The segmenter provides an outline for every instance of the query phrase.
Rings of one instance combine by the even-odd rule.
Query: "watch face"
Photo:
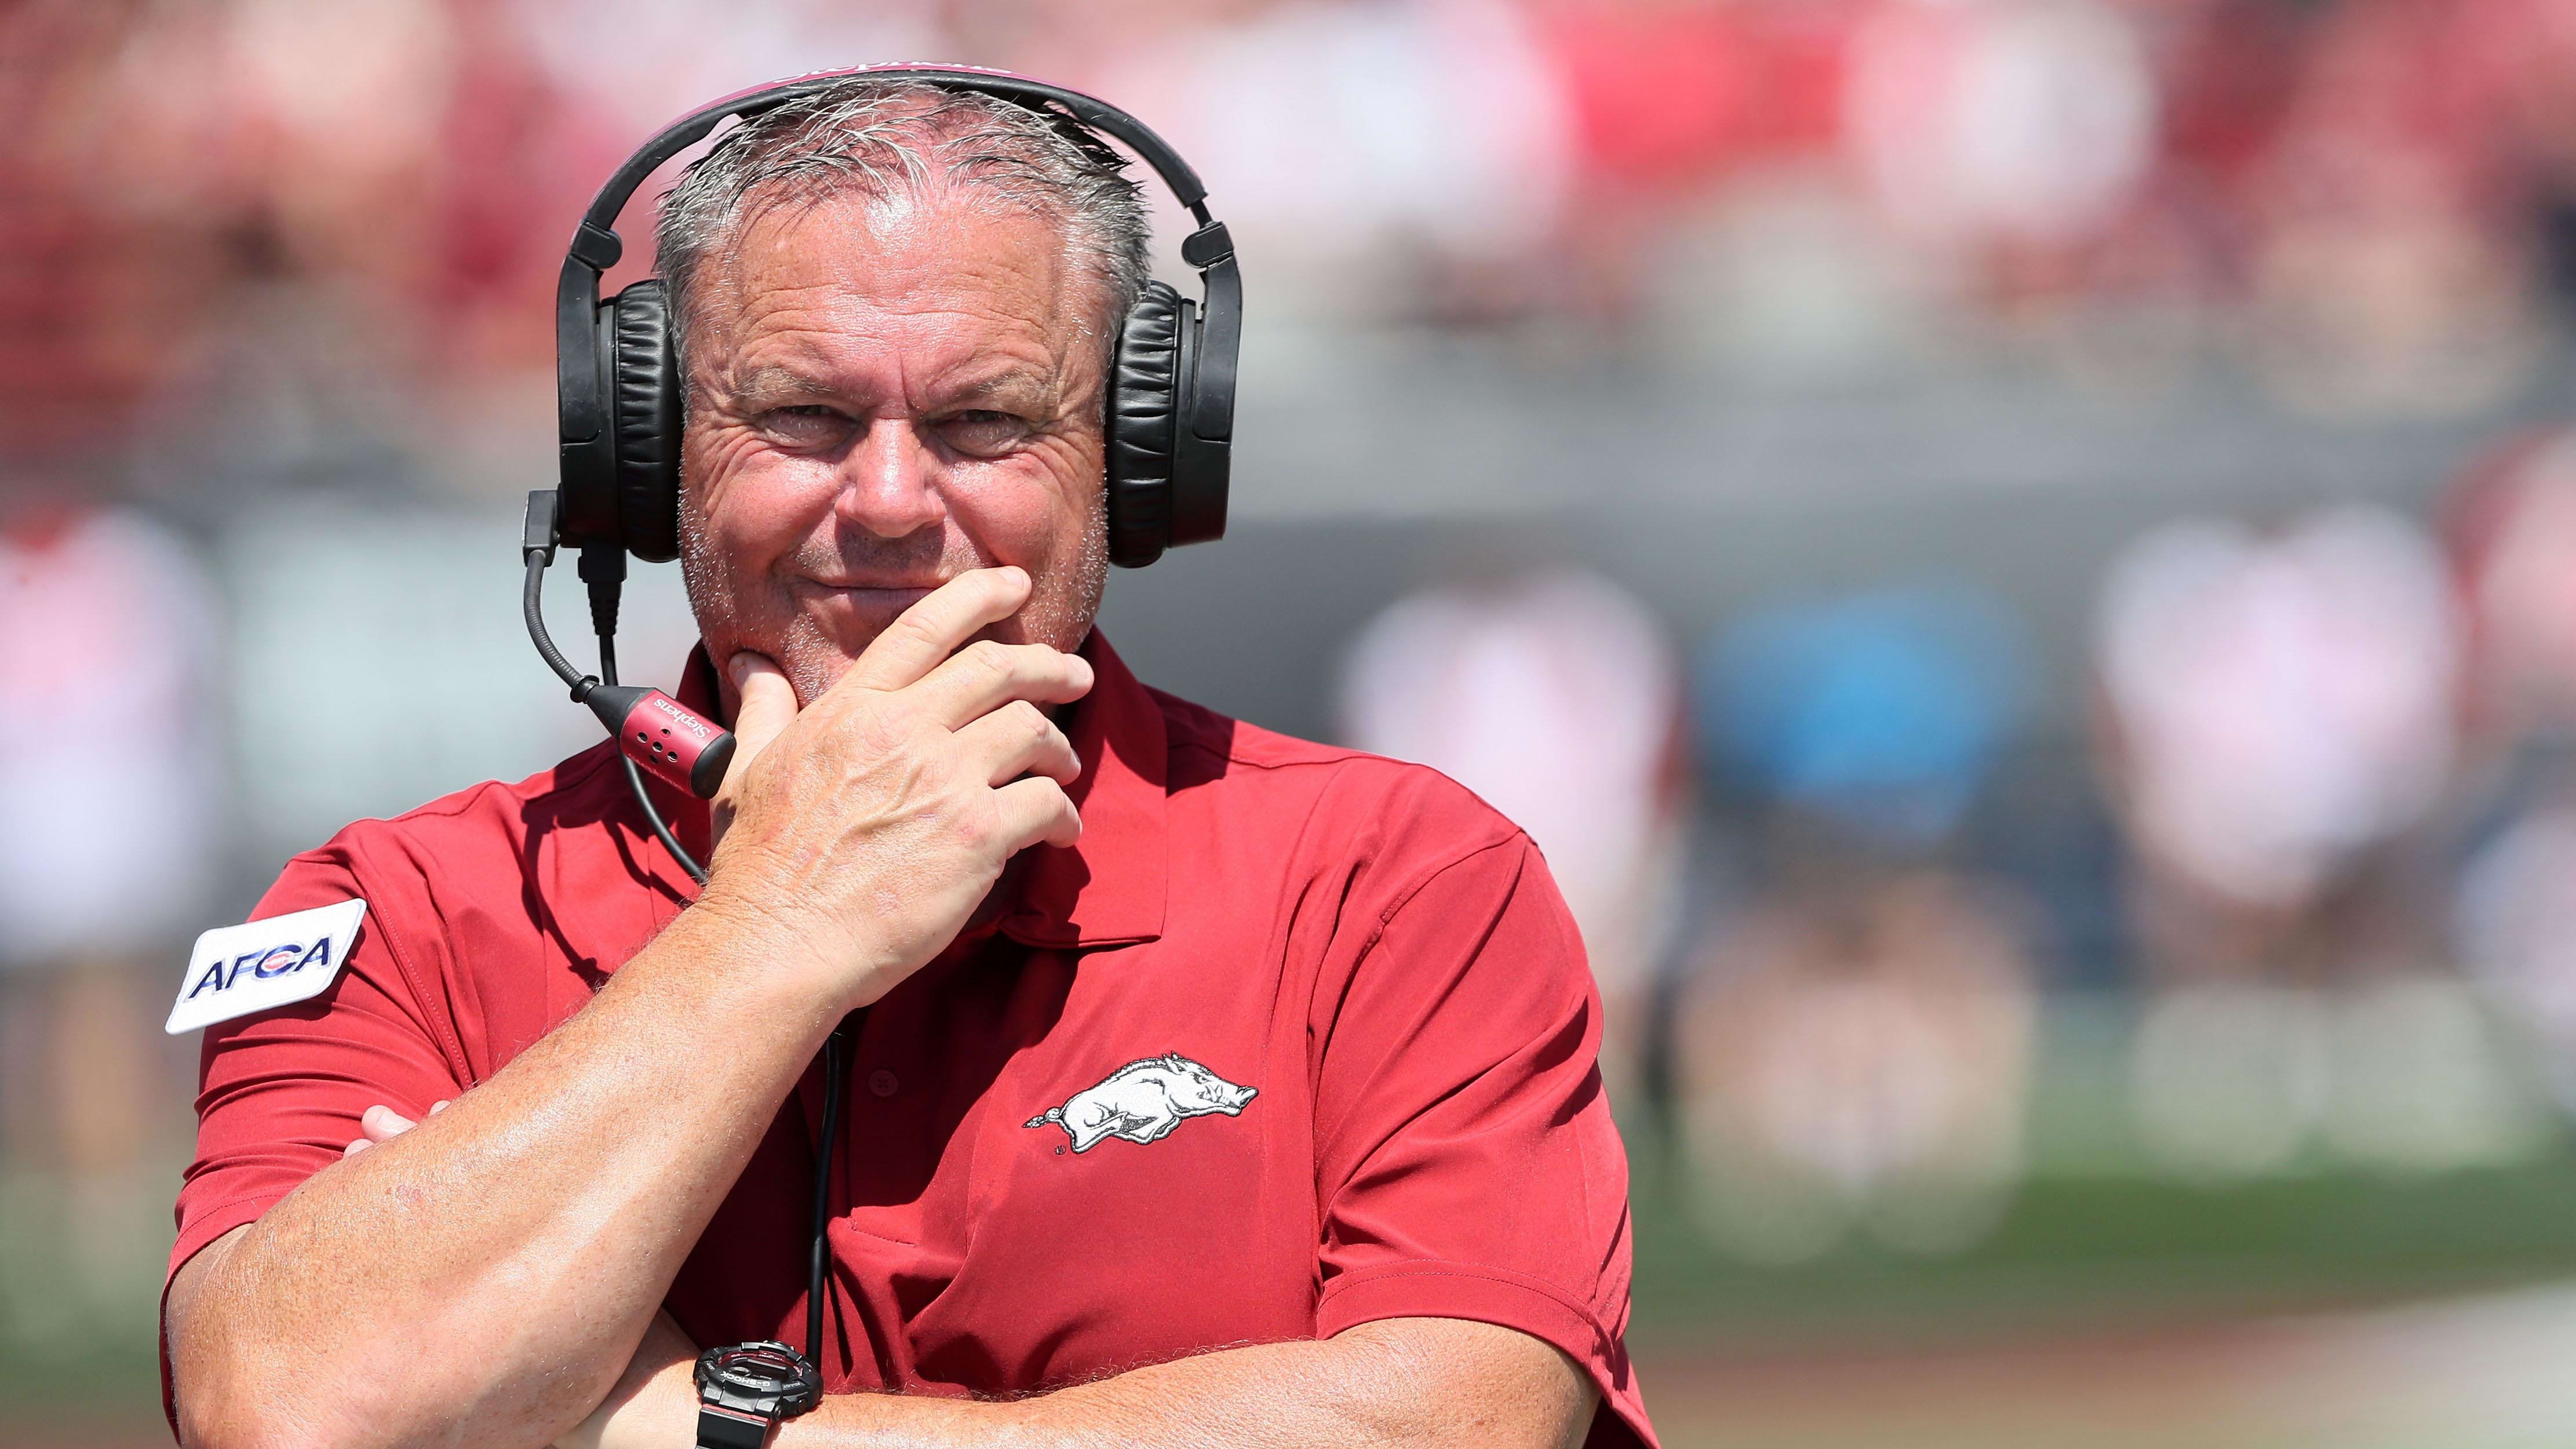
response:
[[[791,1415],[803,1412],[820,1399],[820,1373],[794,1349],[777,1342],[760,1342],[710,1350],[700,1357],[694,1377],[702,1395],[760,1412]]]

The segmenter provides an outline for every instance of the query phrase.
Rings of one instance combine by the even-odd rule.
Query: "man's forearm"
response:
[[[1565,1449],[1583,1441],[1597,1397],[1589,1381],[1559,1351],[1528,1335],[1486,1324],[1446,1319],[1405,1319],[1364,1325],[1332,1339],[1234,1348],[1141,1369],[1041,1396],[1000,1403],[884,1394],[833,1395],[811,1413],[782,1425],[773,1449],[1184,1449]],[[563,1449],[667,1449],[692,1443],[697,1402],[690,1376],[692,1349],[666,1323],[659,1326],[620,1392]]]
[[[183,1428],[194,1445],[544,1444],[585,1417],[618,1379],[682,1261],[833,1023],[833,1007],[714,917],[693,909],[615,975],[588,1006],[431,1122],[314,1177],[252,1225],[192,1261],[172,1286],[171,1348]]]

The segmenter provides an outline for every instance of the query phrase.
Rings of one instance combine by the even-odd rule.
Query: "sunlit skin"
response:
[[[1098,608],[1106,562],[1101,510],[1105,284],[1072,256],[1049,221],[980,193],[944,188],[880,199],[851,195],[757,207],[728,251],[709,258],[693,298],[684,453],[683,558],[692,604],[714,660],[744,649],[777,661],[805,704],[817,699],[884,627],[932,588],[968,569],[1011,563],[1031,575],[1030,600],[985,636],[1074,650]]]

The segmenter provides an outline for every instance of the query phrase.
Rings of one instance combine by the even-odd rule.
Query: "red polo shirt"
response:
[[[1631,1266],[1625,1162],[1595,1067],[1600,1011],[1574,927],[1536,850],[1516,828],[1435,771],[1272,735],[1142,687],[1095,634],[1096,687],[1074,716],[1080,844],[1031,851],[1011,907],[877,1003],[856,1046],[832,1176],[831,1304],[822,1366],[828,1389],[1003,1394],[1044,1389],[1227,1345],[1326,1337],[1372,1319],[1438,1315],[1503,1324],[1551,1342],[1588,1370],[1604,1396],[1590,1445],[1654,1443],[1624,1346]],[[204,1045],[198,1155],[178,1199],[172,1270],[336,1160],[374,1102],[415,1115],[487,1078],[576,1010],[690,901],[696,889],[647,832],[605,744],[522,783],[484,783],[391,821],[362,821],[290,864],[254,914],[269,916],[363,896],[369,912],[338,980],[318,998],[210,1027]],[[666,1306],[697,1343],[801,1338],[819,1070],[786,1103],[671,1288]],[[704,807],[665,796],[685,844],[704,846]]]

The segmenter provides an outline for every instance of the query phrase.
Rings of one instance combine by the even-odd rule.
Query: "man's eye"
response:
[[[762,426],[770,435],[791,446],[824,447],[837,443],[850,431],[851,419],[833,409],[819,405],[801,405],[770,410],[762,416]]]
[[[941,435],[948,445],[963,454],[975,457],[994,457],[1008,452],[1027,439],[1033,429],[1025,419],[1010,414],[989,410],[970,410],[949,416],[939,424]]]

